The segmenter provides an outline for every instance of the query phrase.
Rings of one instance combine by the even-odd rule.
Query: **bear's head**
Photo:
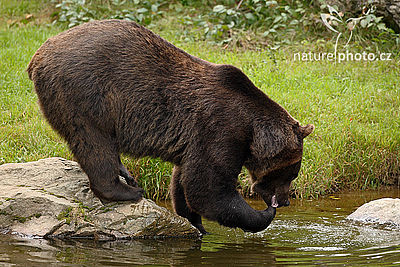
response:
[[[275,195],[278,203],[280,207],[289,205],[289,191],[291,183],[298,175],[300,169],[303,150],[303,139],[313,131],[314,125],[301,126],[297,121],[283,121],[278,124],[272,123],[261,123],[254,126],[253,140],[249,150],[251,155],[244,165],[249,170],[252,182],[252,191],[260,195],[267,205],[271,205],[272,196]]]

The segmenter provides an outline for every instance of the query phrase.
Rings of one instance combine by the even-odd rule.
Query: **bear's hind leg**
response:
[[[188,219],[191,223],[194,226],[203,234],[209,234],[204,228],[202,224],[202,220],[200,215],[190,210],[186,202],[183,188],[180,183],[181,175],[181,171],[179,166],[174,166],[172,175],[171,188],[171,193],[173,205],[175,212],[179,215]]]
[[[117,151],[116,146],[111,140],[100,133],[94,128],[89,128],[86,124],[79,127],[75,127],[75,132],[67,139],[71,150],[81,167],[88,176],[90,181],[90,188],[97,197],[104,202],[111,201],[138,201],[142,198],[143,190],[142,188],[134,187],[121,182],[118,175],[120,170],[119,167],[120,166],[119,155]]]

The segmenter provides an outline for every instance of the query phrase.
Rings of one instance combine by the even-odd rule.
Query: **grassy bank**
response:
[[[313,44],[287,46],[277,50],[224,49],[206,41],[193,42],[175,31],[173,22],[164,16],[164,20],[151,26],[153,30],[186,51],[203,59],[216,63],[232,64],[242,69],[259,88],[284,107],[303,124],[312,123],[316,126],[314,133],[305,140],[303,165],[299,178],[295,180],[293,191],[296,196],[303,197],[317,196],[344,189],[357,189],[376,188],[382,185],[399,184],[400,174],[400,73],[399,59],[394,56],[391,61],[353,61],[338,63],[323,61],[304,62],[293,59],[295,52],[319,49]],[[39,46],[48,38],[63,30],[64,26],[49,24],[52,9],[48,9],[46,15],[36,15],[34,20],[24,22],[26,15],[41,9],[46,1],[26,1],[30,6],[16,7],[2,6],[0,27],[0,163],[30,161],[52,156],[59,156],[69,159],[73,159],[65,143],[59,138],[45,121],[39,110],[32,83],[28,78],[25,69],[31,57]],[[124,156],[123,161],[145,189],[147,196],[154,199],[167,197],[172,165],[156,159],[132,159]],[[248,194],[249,187],[245,170],[241,176],[241,188],[244,194]],[[323,47],[332,47],[332,42],[327,41],[322,43]]]

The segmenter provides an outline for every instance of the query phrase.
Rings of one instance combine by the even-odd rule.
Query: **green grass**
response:
[[[303,124],[311,123],[316,126],[314,133],[305,139],[303,163],[300,177],[294,181],[293,193],[299,197],[317,196],[345,189],[357,189],[376,188],[382,185],[399,184],[400,170],[400,69],[398,57],[389,62],[347,62],[339,64],[328,62],[305,62],[293,61],[293,54],[297,51],[296,47],[290,47],[278,52],[240,50],[225,50],[218,46],[214,46],[206,42],[190,42],[179,36],[167,19],[154,28],[159,34],[186,51],[211,62],[231,64],[241,68],[258,87],[288,110],[291,114]],[[7,13],[0,25],[0,164],[11,162],[25,162],[53,156],[59,156],[69,159],[73,158],[66,145],[48,125],[39,110],[32,83],[28,78],[25,69],[31,57],[39,46],[48,38],[64,30],[59,26],[33,22],[29,23],[10,24],[7,20],[20,21],[17,16],[23,16],[40,7],[40,1],[35,5],[23,0],[16,8],[9,8],[12,2],[4,9],[4,2],[0,14]],[[146,196],[155,199],[168,198],[168,187],[172,165],[156,159],[132,159],[124,156],[123,161],[146,191]],[[249,186],[245,172],[240,176],[242,191],[246,196],[249,192]],[[301,50],[313,49],[313,44],[309,45]]]

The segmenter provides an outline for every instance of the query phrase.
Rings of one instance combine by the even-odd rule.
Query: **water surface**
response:
[[[400,229],[396,230],[389,228],[358,224],[344,219],[359,206],[371,200],[386,197],[400,197],[400,189],[364,192],[353,192],[326,197],[318,200],[293,200],[290,207],[280,208],[275,219],[268,229],[257,234],[245,233],[240,230],[222,227],[213,222],[205,221],[204,225],[211,234],[206,236],[201,240],[182,240],[178,239],[160,240],[141,240],[103,243],[95,242],[79,242],[48,241],[40,239],[29,239],[6,235],[0,235],[0,266],[22,265],[27,266],[51,265],[58,266],[74,266],[78,265],[99,266],[151,265],[158,266],[190,266],[201,265],[224,266],[308,266],[312,265],[333,266],[341,266],[345,265],[360,266],[400,266]],[[254,208],[264,209],[265,205],[259,200],[247,200]],[[159,204],[170,207],[168,203]]]

